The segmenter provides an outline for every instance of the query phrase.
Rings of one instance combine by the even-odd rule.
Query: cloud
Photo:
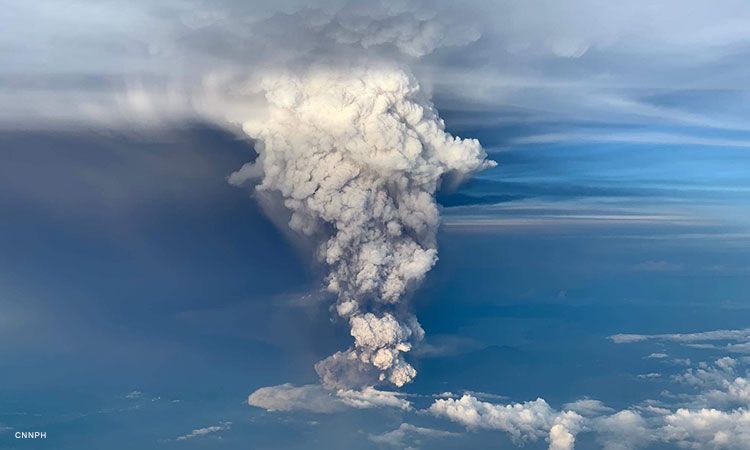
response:
[[[496,231],[506,228],[511,231],[526,228],[539,227],[554,227],[557,232],[566,226],[573,231],[580,232],[582,226],[613,227],[654,225],[655,226],[688,225],[701,223],[696,217],[674,211],[666,211],[662,208],[658,209],[643,207],[636,210],[631,205],[614,203],[609,199],[600,203],[592,202],[583,202],[574,199],[549,201],[545,200],[527,199],[511,202],[470,208],[456,207],[447,211],[444,226],[455,228],[465,227],[478,228],[490,228]],[[580,197],[591,196],[590,192],[584,190],[572,197]],[[609,198],[612,194],[605,191],[602,195]],[[541,195],[547,197],[546,188]],[[623,195],[615,193],[614,196]]]
[[[467,390],[462,392],[462,395],[468,395],[484,401],[507,401],[508,397],[507,396],[491,393],[486,392],[478,391]]]
[[[125,8],[107,4],[89,5],[82,1],[66,9],[46,1],[31,7],[21,1],[13,1],[6,9],[8,18],[0,44],[10,50],[2,55],[0,67],[14,69],[0,70],[0,100],[9,105],[22,100],[26,101],[0,113],[0,124],[91,123],[108,126],[135,123],[140,127],[197,119],[210,120],[223,126],[242,122],[238,118],[256,112],[259,105],[256,82],[260,74],[276,68],[308,65],[312,61],[325,61],[331,64],[348,63],[358,60],[386,60],[407,63],[441,48],[460,46],[477,40],[481,33],[466,16],[466,8],[456,8],[445,2],[433,3],[427,12],[421,1],[389,2],[335,1],[321,0],[303,5],[293,1],[268,2],[254,1],[240,3],[222,0],[210,4],[176,3],[157,9],[144,2],[133,2]],[[13,39],[30,26],[40,31],[35,36],[25,39]],[[55,60],[55,70],[39,70],[40,64]],[[74,43],[75,51],[59,41]]]
[[[142,397],[143,395],[142,391],[134,390],[125,395],[126,398],[131,399],[137,399]]]
[[[582,417],[573,411],[556,412],[541,398],[528,402],[503,405],[483,402],[469,395],[464,395],[459,399],[438,399],[429,407],[428,412],[437,417],[443,417],[463,425],[470,429],[479,429],[500,430],[509,434],[512,441],[518,445],[539,440],[545,436],[549,442],[551,450],[573,449],[575,436],[581,428]]]
[[[668,358],[669,355],[665,353],[651,353],[645,358],[650,359],[661,359]]]
[[[392,391],[383,391],[368,387],[361,390],[345,390],[331,391],[318,384],[297,386],[287,383],[280,385],[260,388],[248,396],[248,404],[269,411],[306,411],[318,413],[334,413],[350,408],[366,409],[371,408],[392,408],[404,410],[411,410],[411,403],[400,394]]]
[[[691,449],[744,449],[750,445],[750,415],[746,409],[750,404],[750,381],[740,373],[744,361],[725,356],[710,363],[703,362],[671,377],[671,381],[693,388],[696,392],[671,395],[668,391],[664,394],[666,399],[677,400],[683,406],[676,409],[647,406],[638,408],[653,415],[648,420],[636,411],[628,410],[609,416],[594,417],[588,426],[597,434],[597,440],[608,450],[629,450],[646,446],[650,442],[660,442],[680,448]],[[679,334],[639,335],[614,335],[609,338],[616,343],[629,343],[653,340],[678,343],[691,346],[713,341],[745,341],[748,337],[748,329],[734,330],[717,330],[706,332]],[[729,346],[721,347],[711,345],[710,347],[730,351]],[[691,365],[690,360],[684,360],[684,364]],[[736,407],[728,410],[717,408]]]
[[[632,334],[617,334],[608,337],[615,343],[621,344],[650,341],[672,342],[684,345],[688,347],[695,348],[721,350],[739,354],[750,353],[750,329],[746,328],[744,329],[728,330],[718,330],[694,333],[658,334],[654,335]],[[717,341],[729,341],[722,345],[716,344]],[[690,360],[675,360],[675,362],[681,363]]]
[[[665,261],[647,261],[640,263],[633,266],[633,270],[639,271],[650,272],[670,272],[679,271],[683,269],[685,265],[676,263],[672,263]]]
[[[676,382],[696,389],[695,393],[672,395],[667,391],[663,394],[665,402],[648,400],[624,410],[616,412],[597,400],[585,398],[564,404],[561,411],[555,410],[542,399],[524,403],[496,404],[481,401],[469,394],[458,398],[450,393],[441,394],[426,411],[436,417],[442,417],[465,426],[470,430],[478,429],[497,430],[508,433],[516,446],[537,441],[545,437],[551,449],[574,449],[577,434],[590,433],[603,450],[634,450],[648,447],[653,444],[689,449],[743,449],[748,447],[750,416],[746,409],[750,404],[750,382],[740,372],[747,361],[724,356],[711,363],[702,363],[664,381]],[[704,334],[680,335],[662,335],[678,341],[692,342],[696,339],[714,339],[739,338],[735,330],[721,330]],[[650,373],[641,378],[658,378],[662,374]],[[669,400],[680,402],[670,406]],[[737,409],[718,409],[729,406]]]
[[[364,49],[379,45],[393,45],[406,55],[418,58],[431,53],[441,47],[460,45],[475,41],[481,36],[478,30],[469,26],[456,26],[456,22],[436,15],[424,15],[417,3],[409,4],[405,2],[398,6],[392,4],[388,6],[377,2],[368,3],[351,3],[337,14],[335,21],[331,21],[330,25],[336,25],[326,33],[338,43],[349,44],[357,43]]]
[[[377,444],[399,448],[415,448],[414,446],[420,444],[422,439],[436,439],[460,436],[458,433],[451,432],[430,428],[419,427],[406,423],[402,423],[399,427],[391,431],[386,432],[382,434],[370,434],[368,439]]]
[[[580,143],[616,143],[639,144],[652,144],[682,146],[719,147],[738,148],[750,148],[750,141],[744,140],[710,138],[676,134],[646,132],[630,133],[608,133],[604,134],[583,132],[574,133],[552,133],[522,137],[512,141],[516,145],[535,144]]]
[[[549,431],[548,439],[549,443],[549,450],[573,450],[575,445],[576,435],[582,428],[582,417],[573,411],[564,411],[554,418],[553,424]]]
[[[612,408],[608,407],[598,400],[585,398],[562,405],[564,410],[570,410],[578,413],[583,416],[597,416],[614,411]]]
[[[624,410],[608,416],[597,418],[592,426],[597,431],[597,440],[602,446],[603,450],[633,450],[641,447],[648,443],[651,439],[651,432],[648,424],[641,415],[634,411],[628,410]]]
[[[652,372],[648,373],[642,374],[637,375],[638,378],[643,379],[651,379],[660,378],[661,376],[661,374],[656,372]]]
[[[384,391],[378,390],[372,387],[367,387],[360,391],[352,390],[339,390],[336,394],[340,399],[342,403],[352,407],[363,409],[363,408],[386,407],[407,410],[411,409],[411,403],[403,398],[399,393],[390,391]]]
[[[516,443],[532,440],[537,440],[544,435],[549,428],[554,413],[550,406],[541,398],[530,402],[503,405],[499,405],[481,401],[469,395],[464,395],[458,399],[437,399],[429,408],[430,413],[439,417],[445,417],[452,421],[459,423],[471,429],[495,429],[507,432]]]
[[[702,409],[695,411],[681,409],[665,417],[666,424],[661,431],[665,440],[675,443],[681,448],[701,450],[720,449],[737,450],[750,448],[750,411],[741,409],[728,412],[712,409]]]
[[[311,385],[297,386],[288,383],[280,385],[259,388],[248,396],[248,405],[262,408],[269,411],[281,411],[304,410],[319,413],[331,413],[342,409],[342,404],[330,392],[325,390],[319,385]]]
[[[7,106],[0,114],[0,122],[31,125],[75,119],[97,123],[137,121],[143,126],[165,120],[206,117],[221,123],[236,123],[257,104],[257,69],[316,61],[336,62],[368,58],[409,64],[450,106],[475,111],[502,110],[504,120],[549,124],[564,122],[707,127],[746,129],[744,99],[745,74],[743,65],[750,7],[728,0],[709,5],[697,0],[654,2],[639,0],[606,6],[594,1],[544,2],[545,14],[539,14],[539,6],[526,2],[448,2],[444,1],[356,2],[313,1],[239,2],[220,0],[209,3],[180,2],[156,9],[146,2],[130,2],[127,7],[79,2],[65,9],[49,1],[34,3],[12,0],[9,5],[0,44],[7,49],[0,60],[0,101]],[[610,132],[533,133],[529,140],[554,140],[692,142],[700,138],[624,131],[618,127]],[[17,39],[27,28],[39,30],[33,36]]]
[[[664,445],[670,448],[731,450],[747,448],[750,442],[750,413],[746,410],[750,404],[750,383],[747,376],[750,372],[743,373],[750,358],[735,358],[724,356],[710,363],[703,362],[669,378],[657,373],[650,373],[638,376],[645,379],[662,378],[664,383],[678,383],[696,391],[676,394],[663,390],[661,400],[647,400],[617,412],[597,400],[585,398],[564,404],[559,412],[542,399],[523,403],[497,404],[481,401],[469,394],[458,398],[452,393],[441,394],[425,412],[463,425],[470,430],[481,429],[507,432],[515,444],[519,446],[545,438],[551,449],[573,449],[577,435],[589,432],[602,450],[634,450]],[[609,337],[615,342],[639,342],[652,339],[691,344],[695,342],[718,340],[744,340],[746,330],[718,330],[702,333],[650,335],[621,335]],[[668,358],[666,354],[656,353],[646,358],[661,360]]]
[[[231,428],[232,422],[223,422],[219,425],[216,425],[192,430],[190,433],[177,437],[176,440],[183,441],[192,439],[220,432],[229,430]]]
[[[617,334],[608,337],[615,343],[620,344],[649,341],[660,341],[673,342],[685,344],[712,341],[750,341],[750,327],[745,329],[725,330],[717,330],[704,332],[690,333],[660,334],[649,335],[641,334]]]
[[[700,363],[698,369],[689,368],[683,374],[675,376],[675,380],[687,384],[694,386],[701,387],[715,386],[723,383],[729,377],[733,376],[737,361],[729,357],[722,357],[716,361],[714,365],[710,365],[704,362]]]
[[[737,373],[738,369],[738,360],[728,357],[723,357],[710,364],[701,361],[697,368],[689,368],[684,372],[673,377],[674,381],[687,385],[700,390],[699,394],[695,395],[692,404],[700,406],[722,406],[733,405],[750,406],[750,379]]]

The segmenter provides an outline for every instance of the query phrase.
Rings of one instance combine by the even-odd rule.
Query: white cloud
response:
[[[668,358],[669,355],[665,353],[651,353],[645,358],[652,359],[661,359]]]
[[[259,388],[248,397],[248,404],[269,411],[308,411],[318,413],[331,413],[340,411],[348,407],[361,409],[382,407],[406,410],[411,409],[411,403],[398,393],[390,391],[383,391],[370,387],[359,390],[343,390],[333,391],[316,384],[297,386],[288,383],[280,385]]]
[[[125,397],[129,399],[137,399],[142,397],[143,395],[142,391],[134,390],[128,393],[127,393]]]
[[[367,387],[359,391],[353,390],[339,390],[336,394],[342,403],[355,408],[365,408],[386,407],[407,410],[411,409],[411,403],[407,400],[401,397],[403,395],[396,392],[378,390],[372,387]]]
[[[330,413],[342,409],[342,404],[332,393],[324,389],[319,385],[311,385],[297,386],[288,383],[280,385],[259,388],[248,397],[248,404],[257,407],[265,409],[269,411],[281,411],[304,410],[320,413]]]
[[[398,448],[412,448],[424,438],[431,439],[445,438],[459,436],[458,433],[451,432],[429,428],[419,427],[406,423],[402,423],[399,427],[391,431],[386,432],[382,434],[370,434],[369,439],[377,444],[390,446]]]
[[[665,417],[666,424],[661,430],[662,436],[664,440],[675,443],[680,448],[703,450],[725,449],[730,450],[742,450],[750,448],[750,412],[742,409],[726,412],[714,409],[702,409],[695,411],[681,409]]]
[[[571,411],[564,411],[554,418],[552,426],[549,431],[548,438],[549,446],[549,450],[573,450],[575,445],[576,435],[582,428],[583,418],[575,412]]]
[[[484,392],[482,391],[477,391],[467,390],[462,392],[462,395],[468,395],[484,401],[507,401],[509,398],[506,396],[493,393]]]
[[[220,120],[245,113],[252,97],[255,67],[276,67],[303,59],[351,60],[363,56],[411,63],[441,93],[459,101],[457,106],[478,110],[509,105],[525,112],[524,120],[684,125],[746,128],[742,94],[721,102],[721,109],[713,111],[698,102],[666,106],[642,92],[743,92],[745,83],[743,60],[750,10],[746,3],[729,0],[707,3],[696,0],[653,2],[638,0],[605,5],[591,0],[574,0],[563,4],[546,0],[541,7],[527,2],[427,2],[358,2],[342,7],[340,2],[321,0],[302,3],[290,1],[238,3],[220,0],[206,4],[175,4],[157,14],[144,2],[133,2],[113,12],[110,4],[77,2],[64,10],[51,1],[29,3],[11,0],[0,44],[6,49],[0,67],[6,67],[7,86],[0,91],[5,122],[32,117],[49,121],[79,115],[91,120],[124,115],[211,116]],[[638,139],[620,131],[582,136],[587,139]],[[104,51],[117,45],[140,49],[126,54]],[[33,36],[15,40],[26,28],[40,30]],[[98,89],[86,89],[86,80],[95,78]],[[722,77],[705,76],[711,71],[721,70]],[[631,70],[646,65],[650,71]],[[45,69],[48,60],[56,70]],[[58,73],[84,75],[62,77]]]
[[[673,342],[685,344],[692,343],[697,343],[709,341],[733,341],[750,342],[750,328],[727,330],[717,330],[704,332],[688,333],[660,334],[649,335],[645,334],[617,334],[608,337],[615,343],[620,344],[649,341],[660,341]]]
[[[652,372],[648,373],[642,374],[637,375],[638,378],[643,379],[651,379],[660,378],[661,376],[661,374],[656,372]]]
[[[727,378],[733,376],[737,361],[728,357],[723,357],[718,360],[712,365],[701,362],[696,369],[689,368],[682,374],[675,376],[675,380],[690,385],[700,387],[714,387],[722,384]]]
[[[581,429],[582,417],[573,411],[556,412],[541,398],[528,402],[503,405],[483,402],[469,395],[464,395],[459,399],[437,399],[428,409],[429,413],[438,417],[443,417],[463,425],[470,429],[481,429],[500,430],[509,434],[512,441],[519,445],[546,437],[550,445],[550,449],[559,450],[573,448],[576,433]]]
[[[608,416],[601,417],[596,419],[591,426],[597,432],[597,440],[602,446],[603,450],[633,450],[641,447],[645,445],[652,439],[648,424],[641,415],[634,411],[628,410],[624,410]]]
[[[729,344],[726,346],[726,350],[730,352],[735,353],[745,354],[750,353],[750,341],[746,342],[745,342],[738,344]]]
[[[689,358],[675,358],[671,360],[672,364],[683,366],[689,366],[692,364],[692,360]]]
[[[597,416],[614,411],[612,408],[608,407],[598,400],[585,398],[576,401],[564,404],[562,409],[574,411],[583,416]]]
[[[661,133],[649,133],[645,132],[633,133],[574,133],[552,133],[522,137],[513,141],[514,144],[548,144],[576,142],[581,143],[619,143],[642,144],[651,144],[683,146],[718,147],[741,148],[750,148],[750,141],[744,140],[709,138],[686,135]],[[666,268],[672,267],[671,262],[666,264]],[[654,261],[654,263],[665,263],[661,261]],[[683,268],[678,263],[677,268]]]
[[[438,399],[430,406],[429,410],[434,416],[444,417],[472,429],[480,428],[501,430],[509,433],[514,442],[521,443],[527,441],[536,440],[545,435],[553,419],[554,412],[547,402],[540,398],[534,401],[506,405],[483,402],[469,395],[464,395],[459,399]]]
[[[216,425],[192,430],[190,433],[177,437],[176,440],[181,441],[188,440],[228,430],[231,428],[232,422],[224,422],[219,425]]]
[[[458,399],[451,392],[433,395],[437,399],[423,412],[461,424],[470,430],[498,430],[506,433],[517,446],[545,439],[550,450],[574,450],[578,433],[592,433],[603,450],[638,450],[656,442],[660,442],[686,449],[744,449],[750,437],[750,433],[745,429],[750,423],[750,414],[743,408],[726,411],[715,409],[674,409],[646,404],[615,413],[600,401],[586,398],[564,404],[561,411],[556,410],[542,399],[521,403],[499,404],[482,401],[471,395],[465,394]],[[308,411],[326,413],[341,411],[347,408],[388,408],[413,412],[413,405],[400,393],[373,389],[329,391],[319,385],[294,386],[287,384],[259,389],[250,396],[249,404],[272,411]],[[728,398],[750,404],[750,386],[744,378],[734,376],[739,363],[731,358],[722,358],[711,364],[705,364],[674,377],[674,380],[702,389],[696,396],[680,398],[689,400],[697,405],[706,401],[727,403]],[[413,448],[426,439],[458,436],[456,433],[404,423],[395,429],[381,434],[370,434],[368,439],[380,445],[398,448]],[[199,429],[177,439],[183,440],[219,431],[230,424]]]
[[[738,360],[728,357],[722,357],[712,364],[700,363],[697,368],[689,368],[684,372],[673,377],[675,381],[700,389],[699,393],[694,396],[693,403],[697,405],[709,407],[735,405],[750,406],[750,383],[749,378],[737,375]]]

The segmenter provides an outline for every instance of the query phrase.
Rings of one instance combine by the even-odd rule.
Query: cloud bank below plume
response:
[[[750,443],[750,435],[747,431],[750,420],[749,358],[723,356],[712,362],[687,363],[688,367],[661,381],[644,380],[643,383],[670,382],[673,389],[686,388],[686,392],[676,395],[668,390],[663,391],[659,400],[644,400],[624,409],[616,410],[595,399],[585,398],[563,404],[558,410],[541,398],[531,401],[506,403],[498,396],[467,392],[459,396],[447,392],[430,396],[379,391],[369,387],[363,391],[341,390],[333,392],[318,385],[300,386],[284,385],[260,389],[250,396],[249,404],[270,411],[304,411],[329,414],[351,408],[383,408],[420,418],[430,417],[449,421],[462,426],[467,432],[500,431],[516,446],[546,442],[548,450],[572,450],[576,448],[601,448],[605,450],[629,450],[670,447],[692,449],[738,450],[747,448]],[[370,434],[370,440],[379,444],[404,447],[418,443],[420,438],[439,437],[457,438],[459,434],[453,431],[419,427],[403,422],[398,428],[379,435]],[[705,339],[732,339],[738,336],[734,329],[689,334],[641,335],[658,340],[668,336],[677,343],[693,342]],[[666,358],[652,359],[650,363],[675,368],[682,367]],[[687,336],[679,340],[675,336]]]

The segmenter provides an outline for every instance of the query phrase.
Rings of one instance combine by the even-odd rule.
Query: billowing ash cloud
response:
[[[260,175],[259,192],[278,192],[290,213],[289,228],[318,241],[318,259],[327,266],[326,289],[337,295],[336,313],[349,323],[354,346],[317,363],[316,368],[324,385],[337,388],[362,387],[385,381],[400,387],[414,378],[417,372],[403,357],[425,335],[417,320],[403,303],[404,295],[424,278],[437,260],[436,235],[440,215],[433,195],[446,177],[457,179],[492,165],[477,140],[456,138],[445,131],[442,120],[415,78],[404,68],[382,64],[310,68],[291,72],[287,71],[265,75],[261,83],[268,103],[268,113],[263,120],[245,122],[242,129],[257,142],[258,159],[232,174],[228,181],[239,186]]]
[[[422,280],[437,260],[436,231],[440,220],[434,194],[444,180],[454,182],[491,165],[478,141],[450,136],[414,72],[430,75],[418,60],[438,50],[467,44],[479,39],[478,22],[470,7],[442,1],[317,1],[305,8],[282,0],[278,2],[177,2],[155,10],[138,2],[112,15],[132,34],[112,36],[107,46],[83,32],[91,23],[64,27],[73,38],[52,41],[81,43],[74,57],[66,58],[69,48],[56,48],[55,57],[72,64],[60,73],[85,73],[74,65],[83,59],[102,80],[99,93],[77,98],[77,88],[33,97],[55,100],[62,108],[17,97],[34,92],[34,84],[49,81],[9,78],[18,86],[0,91],[4,103],[24,107],[12,114],[14,118],[60,113],[65,117],[48,117],[52,121],[79,117],[99,123],[118,123],[118,116],[151,126],[163,120],[192,119],[211,122],[234,132],[238,126],[255,141],[259,158],[230,175],[230,183],[244,186],[251,178],[265,210],[278,212],[282,207],[292,214],[287,227],[317,244],[317,258],[326,268],[325,288],[336,295],[335,313],[350,326],[353,345],[316,364],[324,386],[339,389],[361,388],[384,382],[401,387],[417,374],[404,357],[423,337],[423,330],[404,302],[405,295]],[[29,54],[48,62],[32,38],[11,54]],[[133,45],[132,61],[119,53],[98,55],[96,48],[124,48],[126,42]],[[33,20],[35,9],[18,2],[19,19]]]

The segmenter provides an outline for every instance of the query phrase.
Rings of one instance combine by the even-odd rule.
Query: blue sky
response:
[[[166,5],[75,2],[66,13],[50,2],[33,7],[13,1],[0,22],[13,21],[16,33],[0,32],[0,96],[9,107],[0,115],[0,350],[0,448],[108,449],[487,448],[551,449],[552,425],[561,423],[575,435],[575,448],[615,450],[689,448],[740,449],[748,446],[750,263],[750,131],[747,127],[747,5],[734,2],[616,6],[580,0],[563,6],[476,3],[457,13],[449,4],[418,4],[403,11],[388,4],[359,40],[331,43],[314,29],[280,38],[267,29],[286,29],[315,15],[290,3],[271,8],[261,5],[178,3]],[[254,140],[240,133],[236,118],[255,117],[258,99],[248,80],[268,67],[298,67],[318,58],[334,65],[351,54],[407,65],[432,98],[450,134],[478,139],[496,166],[474,175],[458,188],[437,192],[442,221],[437,233],[439,260],[418,288],[408,292],[404,300],[426,331],[425,341],[408,355],[419,376],[402,388],[376,386],[381,391],[332,391],[321,385],[314,363],[351,345],[350,329],[332,310],[333,297],[320,291],[326,268],[315,262],[310,248],[262,208],[253,192],[227,184],[227,176],[255,157]],[[416,56],[414,35],[367,47],[365,37],[388,27],[420,18],[459,38]],[[539,424],[519,425],[513,409],[536,411]],[[47,431],[45,441],[15,440],[15,431]],[[319,5],[329,11],[348,11],[335,2]],[[253,392],[264,392],[263,401],[247,401]]]

